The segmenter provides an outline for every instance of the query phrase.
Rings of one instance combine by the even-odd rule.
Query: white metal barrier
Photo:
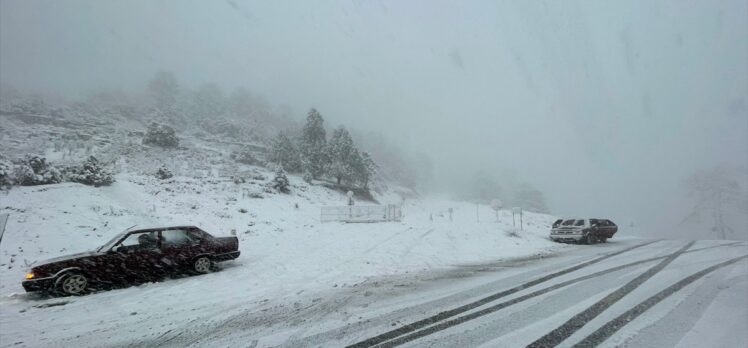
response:
[[[346,222],[374,222],[401,221],[402,215],[401,208],[393,203],[388,205],[366,206],[330,206],[321,208],[321,222],[329,222],[333,221]]]

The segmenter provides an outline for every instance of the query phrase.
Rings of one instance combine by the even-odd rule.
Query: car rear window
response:
[[[166,230],[162,231],[162,235],[164,244],[169,245],[183,245],[192,243],[193,239],[187,234],[185,230],[179,229],[175,229],[171,230]]]

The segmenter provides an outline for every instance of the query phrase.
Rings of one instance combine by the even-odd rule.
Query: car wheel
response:
[[[203,256],[196,259],[193,264],[193,269],[196,273],[201,274],[209,273],[211,270],[213,266],[213,262],[212,262],[209,257]]]
[[[57,283],[58,285],[58,291],[64,295],[71,296],[75,296],[85,294],[89,286],[89,282],[87,278],[82,274],[78,273],[67,273],[61,277]]]
[[[592,244],[594,244],[595,238],[589,233],[582,238],[582,243],[587,245]]]

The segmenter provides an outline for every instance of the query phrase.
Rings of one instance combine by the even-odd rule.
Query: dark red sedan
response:
[[[174,226],[169,227],[127,230],[117,235],[110,241],[94,251],[55,258],[41,262],[30,270],[22,284],[26,292],[46,292],[65,295],[78,295],[94,290],[160,280],[166,277],[187,273],[196,274],[209,273],[217,262],[235,259],[240,255],[237,237],[214,237],[196,226]]]

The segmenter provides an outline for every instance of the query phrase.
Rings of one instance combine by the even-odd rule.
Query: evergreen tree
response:
[[[268,160],[278,164],[283,167],[286,171],[297,173],[302,171],[302,164],[299,152],[297,148],[288,136],[283,132],[279,132],[275,139],[273,139],[268,156]]]
[[[378,167],[376,163],[371,157],[368,152],[362,152],[357,164],[357,177],[358,181],[364,189],[368,189],[368,186],[377,171]]]
[[[278,168],[276,171],[275,176],[272,182],[272,187],[282,193],[290,193],[290,184],[285,172],[281,166],[278,166]]]
[[[307,166],[305,169],[309,171],[315,179],[320,177],[325,174],[325,170],[327,162],[326,149],[326,133],[324,127],[324,121],[322,117],[313,107],[309,112],[307,117],[307,121],[302,130],[302,134],[300,142],[300,151]]]
[[[348,131],[341,126],[334,130],[329,141],[328,146],[327,154],[329,161],[327,173],[335,179],[339,185],[342,180],[353,181],[357,173],[357,164],[360,163],[360,155],[354,144],[352,139]]]

